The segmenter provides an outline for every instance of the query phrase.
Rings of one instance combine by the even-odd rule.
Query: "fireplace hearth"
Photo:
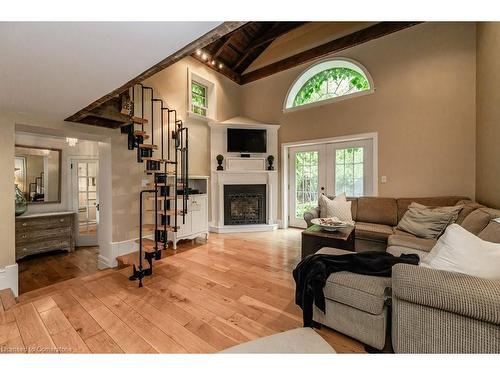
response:
[[[241,225],[262,224],[266,223],[266,184],[258,185],[252,184],[254,185],[224,185],[224,225]]]

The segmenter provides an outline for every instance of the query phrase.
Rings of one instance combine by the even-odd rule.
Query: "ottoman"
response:
[[[326,299],[325,314],[314,305],[313,310],[313,317],[314,321],[354,338],[371,347],[382,350],[386,343],[388,323],[388,300],[391,295],[391,277],[380,277],[356,274],[349,272],[338,272],[330,275],[324,289],[324,294]],[[333,248],[322,248],[315,254],[331,254],[335,255],[352,254],[352,252]]]
[[[221,353],[251,353],[298,354],[305,354],[336,353],[334,349],[318,334],[312,328],[298,328],[258,339],[231,347],[220,352]]]

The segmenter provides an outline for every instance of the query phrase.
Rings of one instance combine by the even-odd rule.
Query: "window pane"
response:
[[[363,148],[355,148],[354,151],[354,163],[363,163]]]
[[[295,199],[296,203],[295,217],[299,219],[303,217],[304,212],[313,208],[316,207],[318,198],[318,151],[307,151],[305,152],[297,152],[295,155],[295,187],[296,195]]]
[[[96,191],[96,178],[94,177],[89,177],[88,180],[88,190],[91,191]]]
[[[84,178],[79,177],[81,178],[78,178],[78,190],[81,191],[86,191],[87,189],[87,178],[83,177]]]
[[[87,204],[87,193],[79,193],[79,207],[85,207]]]
[[[364,178],[363,155],[363,148],[345,148],[347,149],[336,150],[335,185],[335,193],[336,195],[344,193],[348,196],[360,196],[364,194]]]
[[[339,66],[324,70],[316,74],[307,80],[297,93],[293,103],[293,107],[346,95],[370,89],[370,85],[365,75],[357,70],[355,66],[351,68]]]
[[[85,163],[78,163],[78,176],[87,176],[87,164]]]
[[[88,176],[95,177],[97,176],[97,164],[93,162],[89,163],[88,164]]]

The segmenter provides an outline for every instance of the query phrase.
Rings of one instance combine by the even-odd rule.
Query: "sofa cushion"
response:
[[[486,207],[478,203],[468,200],[464,200],[457,202],[456,206],[457,205],[463,205],[463,209],[460,212],[455,223],[460,225],[468,215],[474,211],[479,208]]]
[[[358,198],[348,197],[347,196],[347,201],[351,202],[351,206],[352,220],[358,220],[356,219],[357,211],[357,202]],[[325,195],[326,197],[330,199],[334,199],[336,197],[332,195]],[[318,202],[318,208],[319,206],[319,200]],[[321,211],[320,214],[321,216]]]
[[[408,208],[408,209],[398,224],[397,229],[410,233],[421,238],[438,238],[444,231],[448,225],[454,223],[463,207],[464,206],[453,206],[432,208],[413,202]]]
[[[352,212],[351,208],[352,202],[345,200],[345,194],[343,198],[339,196],[333,199],[331,199],[324,195],[321,195],[319,199],[319,205],[322,218],[333,218],[335,217],[341,221],[349,222],[353,224],[354,222],[352,218]]]
[[[393,226],[397,224],[397,206],[396,199],[392,198],[370,197],[358,197],[357,208],[356,221],[370,223],[383,224]]]
[[[403,198],[397,198],[397,208],[398,222],[403,217],[409,206],[413,202],[421,204],[429,207],[433,207],[454,206],[460,201],[466,200],[469,201],[468,197],[454,196],[445,196],[441,197],[437,197]]]
[[[491,220],[495,218],[500,217],[500,211],[484,207],[475,210],[471,213],[462,221],[461,226],[473,234],[478,235],[488,224]]]
[[[391,226],[387,225],[371,223],[363,222],[356,222],[355,227],[355,238],[360,239],[378,242],[386,243],[389,236],[393,234],[393,229]]]
[[[395,246],[423,251],[429,252],[433,247],[436,244],[437,240],[433,239],[429,239],[419,238],[415,236],[409,235],[391,235],[388,239],[388,246]]]
[[[496,220],[492,220],[488,224],[485,229],[484,229],[479,233],[478,237],[485,241],[497,243],[500,243],[500,222]]]

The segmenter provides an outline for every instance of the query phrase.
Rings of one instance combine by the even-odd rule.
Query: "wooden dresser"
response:
[[[75,213],[71,212],[51,212],[53,213],[31,214],[16,217],[16,260],[20,259],[29,255],[37,254],[55,250],[66,250],[70,252],[74,250],[75,244]]]

